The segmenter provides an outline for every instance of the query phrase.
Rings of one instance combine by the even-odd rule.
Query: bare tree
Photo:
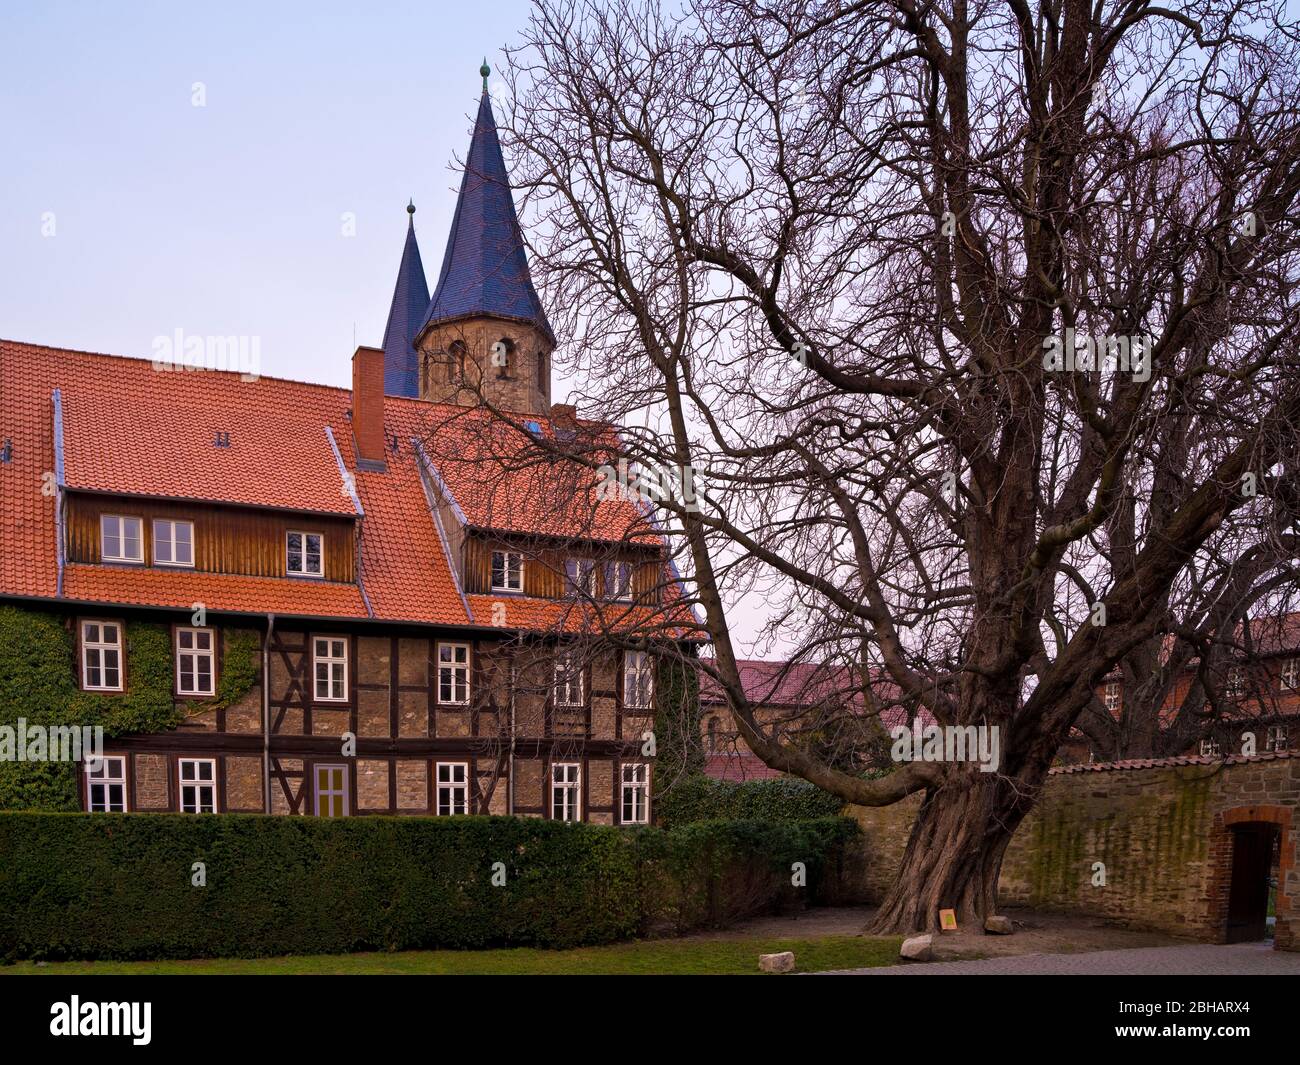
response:
[[[623,425],[621,452],[644,467],[694,473],[697,499],[677,493],[659,503],[714,650],[706,667],[726,694],[741,738],[766,762],[860,804],[881,805],[924,793],[898,878],[874,922],[878,931],[934,928],[942,906],[973,922],[994,911],[1000,861],[1070,729],[1086,722],[1099,684],[1119,664],[1142,681],[1170,634],[1213,662],[1204,635],[1230,631],[1244,604],[1263,602],[1294,552],[1300,395],[1295,208],[1300,179],[1296,29],[1279,4],[1206,0],[1176,9],[1140,2],[828,2],[699,0],[671,17],[649,0],[541,0],[507,72],[513,99],[503,129],[535,266],[584,411]],[[851,665],[869,712],[882,675],[899,701],[947,725],[998,730],[1002,758],[995,774],[963,761],[912,760],[875,779],[761,728],[740,681],[727,602],[760,588],[797,657]]]

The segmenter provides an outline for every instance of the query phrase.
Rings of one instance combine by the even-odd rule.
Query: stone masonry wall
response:
[[[1221,760],[1185,758],[1107,766],[1076,766],[1052,771],[1040,802],[1013,838],[1003,865],[999,894],[1001,902],[1104,918],[1132,927],[1158,930],[1208,941],[1224,940],[1232,855],[1232,824],[1263,821],[1280,826],[1281,840],[1275,945],[1280,949],[1300,949],[1300,874],[1295,859],[1300,839],[1300,757],[1283,754]],[[890,808],[849,808],[865,829],[868,897],[879,898],[897,870],[920,799],[915,796]],[[1105,886],[1094,886],[1097,862],[1104,863]]]

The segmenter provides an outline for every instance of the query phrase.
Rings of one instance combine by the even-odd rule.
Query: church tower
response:
[[[483,88],[459,196],[437,284],[415,336],[420,365],[419,396],[429,400],[467,405],[477,402],[476,391],[496,405],[514,412],[545,415],[550,408],[550,374],[554,337],[531,279],[487,87],[489,69],[485,61],[480,70]]]

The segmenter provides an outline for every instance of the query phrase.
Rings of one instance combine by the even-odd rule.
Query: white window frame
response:
[[[181,813],[217,813],[216,760],[211,758],[180,758],[178,762],[177,770],[178,790],[178,805]],[[210,767],[210,776],[205,778],[198,773],[198,767],[203,765]],[[186,766],[195,767],[193,776],[186,779]],[[202,801],[205,789],[208,793],[208,802]],[[187,802],[187,791],[193,791],[193,797]]]
[[[125,655],[123,625],[119,621],[90,618],[79,620],[80,632],[82,689],[86,691],[115,692],[124,692],[124,661]],[[104,660],[107,653],[113,653],[116,657],[116,664],[117,684],[90,684],[90,655],[92,651],[98,654],[98,668],[102,682],[108,670]],[[113,642],[103,638],[105,626],[112,626],[116,637]],[[89,638],[87,628],[92,625],[98,627],[98,636],[94,639]]]
[[[348,702],[349,666],[349,636],[336,634],[312,634],[312,694],[314,702],[343,703]],[[324,679],[325,694],[321,694],[322,679],[319,675],[318,664],[327,665],[327,673]],[[336,680],[341,681],[341,695],[332,695]],[[320,643],[326,644],[325,654],[320,653]],[[341,648],[341,654],[335,654],[336,646]]]
[[[1237,665],[1229,667],[1226,673],[1224,691],[1228,697],[1239,697],[1245,694],[1246,684],[1244,666]]]
[[[105,755],[98,758],[88,759],[85,764],[86,808],[89,813],[128,813],[126,773],[126,757],[122,755]],[[121,788],[120,802],[113,801],[110,789],[116,786]],[[102,789],[101,797],[96,800],[96,789]]]
[[[585,668],[575,651],[563,651],[556,654],[553,666],[553,706],[575,708],[585,706]],[[573,698],[576,685],[576,700]]]
[[[654,705],[655,686],[654,661],[648,651],[624,650],[623,704],[626,709],[651,709]],[[645,694],[644,701],[634,701],[640,694],[643,687]]]
[[[290,529],[285,533],[285,545],[286,573],[291,576],[308,577],[324,577],[324,545],[325,535],[321,533]],[[318,542],[318,549],[316,553],[318,560],[318,569],[308,569],[309,541],[313,536]],[[300,568],[293,568],[293,550],[290,544],[290,539],[295,536],[301,537],[299,551]]]
[[[438,642],[436,662],[437,670],[437,704],[452,706],[469,706],[472,694],[472,651],[470,643],[458,642]],[[444,674],[449,679],[449,695],[444,699]],[[450,656],[444,659],[444,652]]]
[[[1280,673],[1280,686],[1282,690],[1293,690],[1300,689],[1300,657],[1292,657],[1283,661]]]
[[[436,762],[435,767],[435,806],[434,811],[436,816],[448,816],[467,815],[469,811],[468,762]]]
[[[194,568],[194,525],[193,521],[155,518],[152,523],[152,544],[154,565],[184,568]],[[188,552],[188,560],[177,559],[177,548],[180,543],[176,534],[180,527],[188,528],[188,537],[184,544]],[[169,557],[164,558],[159,545],[166,545]],[[166,527],[166,536],[160,532],[161,527]]]
[[[596,598],[596,575],[597,569],[595,560],[573,556],[566,559],[565,568],[566,593],[571,596],[584,596],[588,598]]]
[[[620,824],[649,824],[650,783],[650,765],[645,762],[624,762],[620,769],[621,788],[620,797]],[[633,815],[630,819],[627,815],[630,795]],[[628,778],[631,769],[631,779]]]
[[[1212,757],[1217,756],[1222,752],[1217,740],[1213,738],[1208,738],[1200,740],[1200,755],[1204,757]]]
[[[1107,711],[1113,712],[1121,709],[1123,705],[1123,686],[1121,681],[1109,681],[1105,683],[1104,694],[1104,703]]]
[[[316,816],[335,817],[345,817],[349,815],[348,786],[348,765],[341,763],[317,763],[312,766],[314,796]],[[342,784],[336,789],[327,783],[325,787],[321,787],[321,772],[339,770],[342,774]],[[327,800],[338,797],[341,801],[341,810],[339,814],[321,813],[321,801],[323,797]]]
[[[1270,752],[1285,751],[1289,749],[1289,736],[1287,726],[1283,724],[1267,726],[1266,734],[1265,750]]]
[[[633,598],[633,578],[635,571],[633,564],[628,561],[607,562],[605,569],[605,599],[617,602],[630,602]]]
[[[143,564],[144,557],[143,518],[128,515],[112,514],[103,514],[100,521],[101,531],[101,562],[121,562]],[[110,523],[117,523],[116,529],[111,535],[117,542],[120,551],[114,555],[109,553]],[[134,540],[137,553],[133,555],[126,553],[128,542]],[[135,533],[134,537],[127,535],[127,523],[134,523]]]
[[[176,693],[185,696],[212,696],[216,694],[217,674],[216,647],[216,632],[214,628],[186,627],[176,627],[174,644]],[[209,687],[203,690],[197,686],[200,660],[207,661]],[[187,657],[191,659],[189,672],[193,682],[188,689],[183,683],[184,661]],[[204,649],[198,646],[201,635],[207,635],[208,647]],[[183,639],[186,635],[191,638],[191,646],[185,648]]]
[[[503,550],[493,550],[491,554],[490,567],[490,591],[523,592],[523,552]],[[497,583],[496,574],[498,556],[502,559],[502,572],[505,583]]]
[[[549,799],[549,810],[551,819],[569,822],[578,822],[582,820],[582,795],[581,786],[582,780],[581,763],[571,762],[557,762],[551,764]],[[557,817],[557,795],[563,796],[559,806],[561,815]]]

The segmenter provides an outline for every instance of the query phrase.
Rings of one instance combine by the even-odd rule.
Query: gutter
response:
[[[342,485],[348,492],[356,513],[356,531],[354,543],[357,584],[369,617],[374,618],[375,614],[364,585],[362,541],[364,515],[364,510],[356,490],[355,476],[348,471],[340,452],[331,427],[327,425],[324,429],[339,470]]]
[[[269,646],[275,626],[275,615],[267,612],[266,617],[267,626],[262,649],[262,699],[263,749],[262,753],[263,769],[264,813],[269,815],[272,811],[270,786],[271,780],[269,758],[270,736],[270,697]]]
[[[56,388],[52,392],[53,410],[53,430],[55,465],[55,514],[56,536],[56,598],[63,598],[65,559],[65,510],[66,506],[63,428],[63,419],[60,389]]]

